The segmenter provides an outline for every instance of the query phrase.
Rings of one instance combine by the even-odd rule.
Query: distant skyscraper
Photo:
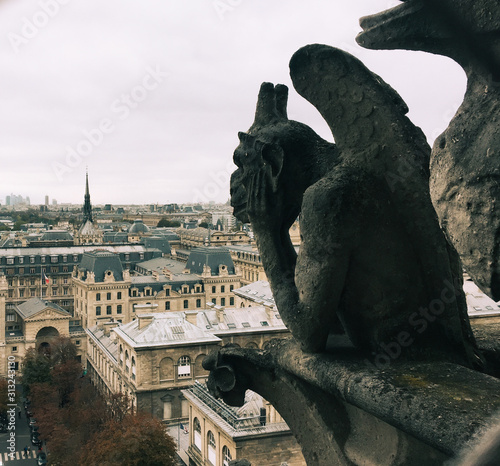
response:
[[[48,206],[49,204],[49,197],[47,194],[45,197],[45,206]]]
[[[11,196],[6,196],[6,205],[9,206],[11,205]]]

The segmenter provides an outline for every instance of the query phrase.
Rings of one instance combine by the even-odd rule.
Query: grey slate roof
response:
[[[164,254],[169,254],[171,251],[170,245],[167,238],[166,237],[158,236],[153,236],[149,237],[145,237],[143,241],[145,246],[149,248],[154,248],[158,249]]]
[[[133,321],[113,329],[117,334],[135,348],[155,346],[172,346],[199,343],[199,344],[214,343],[220,342],[220,339],[211,333],[196,326],[187,321],[181,313],[168,312],[162,313],[142,314],[142,316],[150,316],[152,319],[150,323],[139,330],[140,317]]]
[[[43,233],[40,239],[42,241],[64,241],[73,240],[73,237],[68,230],[50,230]]]
[[[129,234],[134,234],[145,233],[149,232],[149,227],[143,223],[143,221],[139,219],[136,219],[132,225],[129,230]]]
[[[86,272],[94,272],[96,282],[103,282],[105,275],[108,271],[112,272],[116,281],[123,281],[123,269],[119,255],[103,249],[97,249],[90,252],[85,252],[79,265],[78,268]]]
[[[219,265],[226,265],[229,274],[235,274],[235,269],[234,264],[228,249],[224,247],[201,247],[192,249],[187,261],[186,267],[193,273],[202,274],[204,265],[208,265],[211,270],[211,275],[219,275]]]
[[[275,305],[275,303],[271,288],[269,282],[264,280],[260,280],[249,284],[242,287],[234,290],[233,293],[239,296],[253,301],[260,304],[271,306]]]
[[[39,298],[32,298],[25,302],[16,306],[16,310],[19,315],[23,318],[23,320],[31,317],[42,311],[47,308],[53,309],[64,315],[71,316],[71,314],[56,304],[49,301],[46,301]]]

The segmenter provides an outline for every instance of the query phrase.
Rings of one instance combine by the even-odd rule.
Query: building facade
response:
[[[266,466],[305,466],[306,464],[300,448],[288,426],[274,408],[256,393],[247,390],[244,405],[239,408],[231,407],[212,397],[204,384],[195,383],[192,387],[182,392],[188,402],[189,416],[189,446],[188,450],[189,466],[228,466],[231,460],[246,459],[253,465]]]
[[[189,414],[186,401],[181,391],[197,381],[203,381],[209,376],[202,366],[203,359],[220,345],[230,344],[252,348],[263,348],[270,339],[288,337],[289,333],[277,313],[262,308],[246,309],[223,309],[217,305],[208,310],[190,310],[183,312],[147,312],[152,309],[143,308],[132,322],[120,325],[115,321],[99,321],[97,325],[87,329],[88,340],[87,357],[88,371],[95,385],[104,393],[126,393],[137,408],[146,411],[168,422],[186,421]]]

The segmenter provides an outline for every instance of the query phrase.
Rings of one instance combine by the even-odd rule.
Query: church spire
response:
[[[83,212],[83,224],[84,224],[88,221],[92,222],[93,221],[92,214],[92,207],[90,201],[89,187],[88,180],[88,169],[86,172],[86,187],[84,199]]]

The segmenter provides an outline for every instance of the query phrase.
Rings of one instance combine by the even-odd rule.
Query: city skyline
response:
[[[3,0],[0,21],[5,32],[0,49],[5,66],[0,81],[3,105],[0,109],[2,170],[0,176],[0,200],[15,192],[29,197],[33,205],[44,204],[46,194],[62,203],[81,204],[87,165],[93,202],[97,204],[153,204],[209,202],[225,203],[229,196],[229,177],[234,168],[231,155],[238,143],[237,133],[248,129],[252,121],[259,87],[262,81],[287,84],[290,89],[289,117],[309,125],[325,139],[333,140],[329,130],[315,109],[294,91],[288,73],[288,63],[295,50],[309,43],[324,43],[341,48],[355,55],[399,92],[410,107],[409,117],[424,130],[430,143],[444,129],[461,102],[465,86],[465,75],[450,59],[417,52],[364,50],[354,42],[359,31],[359,18],[400,3],[386,0],[358,0],[347,5],[321,0],[306,3],[295,0],[287,3],[286,13],[280,5],[259,0],[249,2],[233,0],[193,1],[188,3],[151,1],[148,5],[114,0],[102,4],[96,1],[43,0],[20,2]]]

